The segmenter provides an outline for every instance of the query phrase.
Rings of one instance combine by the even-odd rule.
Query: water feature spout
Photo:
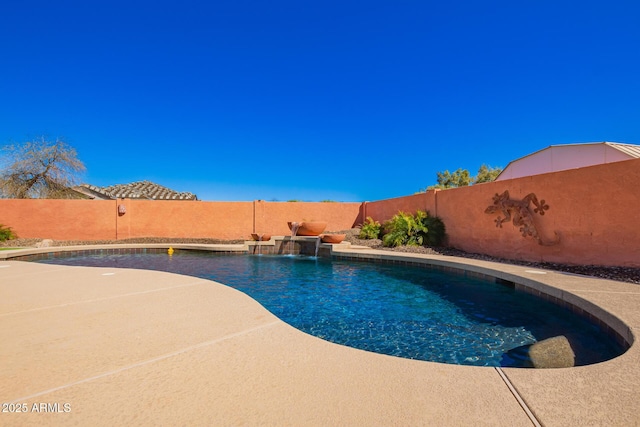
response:
[[[293,253],[293,248],[294,244],[293,241],[301,224],[297,222],[291,222],[290,224],[291,232],[290,251],[290,255],[294,254]]]
[[[292,237],[295,237],[299,228],[301,224],[302,223],[294,222],[289,223],[291,224]]]
[[[322,240],[322,235],[321,235],[317,237],[315,248],[315,255],[316,259],[318,257],[319,247]]]

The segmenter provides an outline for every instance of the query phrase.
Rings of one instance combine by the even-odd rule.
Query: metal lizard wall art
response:
[[[486,214],[502,213],[505,217],[498,216],[495,220],[496,227],[502,228],[503,223],[512,220],[514,226],[518,227],[523,237],[532,236],[540,245],[547,246],[556,245],[559,241],[559,235],[555,232],[555,240],[551,241],[545,241],[538,233],[534,220],[534,214],[539,213],[542,217],[549,208],[544,199],[539,201],[534,193],[530,193],[521,200],[517,200],[511,199],[507,189],[501,194],[496,193],[493,197],[493,204],[484,209]],[[530,208],[530,204],[534,205],[533,214]]]

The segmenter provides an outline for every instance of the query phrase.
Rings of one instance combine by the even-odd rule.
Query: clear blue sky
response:
[[[20,1],[4,1],[0,7],[0,146],[40,136],[62,137],[75,148],[88,169],[82,181],[101,186],[147,179],[180,191],[192,191],[204,200],[320,200],[355,201],[374,200],[407,195],[436,182],[436,171],[464,168],[475,174],[482,164],[504,167],[512,160],[554,144],[606,141],[640,144],[640,1],[623,1],[428,1],[281,1],[135,1]]]

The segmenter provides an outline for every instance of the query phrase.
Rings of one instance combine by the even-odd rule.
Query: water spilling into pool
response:
[[[47,260],[41,262],[72,265],[152,269],[190,275],[218,281],[248,294],[282,320],[303,331],[329,341],[365,350],[407,358],[455,364],[486,366],[524,366],[527,362],[507,354],[510,350],[558,335],[566,335],[576,355],[576,365],[585,365],[610,359],[622,353],[623,349],[596,326],[568,311],[535,297],[489,281],[431,269],[348,262],[297,256],[231,256],[192,252],[178,252],[171,257],[160,254],[114,255],[91,255]]]

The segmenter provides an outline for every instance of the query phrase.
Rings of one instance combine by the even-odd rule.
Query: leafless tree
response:
[[[9,198],[76,198],[77,194],[70,187],[76,185],[80,175],[85,169],[84,165],[77,157],[76,150],[61,139],[57,139],[53,142],[47,141],[45,137],[40,138],[20,144],[6,146],[1,149],[0,156],[0,197]]]

